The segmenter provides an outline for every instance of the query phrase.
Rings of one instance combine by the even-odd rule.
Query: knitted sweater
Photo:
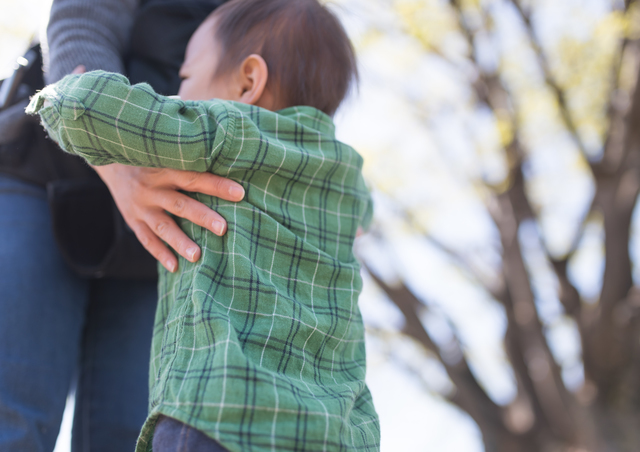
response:
[[[127,53],[131,30],[139,0],[55,0],[52,4],[46,42],[42,42],[45,62],[45,79],[48,84],[53,83],[70,73],[79,65],[84,65],[87,71],[102,69],[111,72],[124,73],[123,56]]]

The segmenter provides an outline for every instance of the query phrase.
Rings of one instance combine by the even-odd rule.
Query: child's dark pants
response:
[[[172,418],[161,416],[156,425],[152,444],[154,452],[229,452],[214,440],[197,430]]]

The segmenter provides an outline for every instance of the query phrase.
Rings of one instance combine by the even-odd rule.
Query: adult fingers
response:
[[[176,191],[167,190],[160,204],[163,209],[175,215],[188,220],[211,231],[215,234],[221,236],[227,231],[227,224],[224,218],[214,211],[205,205],[183,194]]]
[[[161,239],[178,253],[190,262],[195,262],[200,258],[201,252],[197,244],[190,239],[177,225],[173,219],[163,212],[157,212],[147,217],[145,223],[152,233]],[[167,259],[171,260],[170,256],[163,256],[162,260],[158,259],[164,264]]]
[[[151,230],[144,222],[138,222],[131,228],[140,242],[148,252],[170,272],[174,273],[177,269],[178,263],[176,258],[172,252],[167,247]]]
[[[164,176],[169,178],[177,187],[185,191],[202,193],[229,201],[236,202],[244,198],[245,192],[242,186],[236,182],[210,173],[201,173],[189,171],[185,171],[171,170],[170,172],[166,172]]]

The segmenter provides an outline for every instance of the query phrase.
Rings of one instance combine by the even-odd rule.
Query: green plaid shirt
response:
[[[113,163],[211,172],[240,182],[247,192],[244,200],[238,204],[195,193],[189,195],[222,214],[228,221],[228,232],[223,238],[178,217],[181,228],[202,247],[202,258],[194,264],[180,258],[180,271],[172,275],[160,267],[159,302],[156,316],[150,368],[150,414],[139,439],[137,451],[150,451],[154,425],[160,413],[177,419],[209,435],[231,451],[379,451],[379,424],[365,380],[364,328],[357,304],[362,285],[360,268],[352,249],[357,227],[369,225],[372,204],[361,174],[362,159],[353,149],[336,140],[331,118],[312,107],[294,107],[274,112],[230,101],[185,101],[159,96],[146,84],[130,86],[125,77],[105,71],[67,77],[34,96],[28,111],[39,114],[51,137],[67,151],[81,156],[95,166]]]

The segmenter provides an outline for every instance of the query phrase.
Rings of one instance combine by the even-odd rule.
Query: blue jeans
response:
[[[77,375],[78,381],[72,439],[72,451],[132,451],[147,413],[149,355],[157,293],[155,282],[81,279],[70,271],[62,259],[53,238],[46,194],[42,188],[0,175],[0,452],[52,451],[59,431],[62,415],[72,379]]]

